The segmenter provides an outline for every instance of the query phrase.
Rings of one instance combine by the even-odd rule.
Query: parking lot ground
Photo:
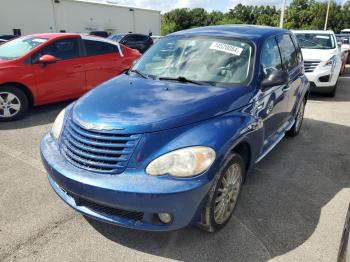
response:
[[[197,261],[336,261],[346,214],[350,199],[350,67],[340,80],[338,92],[335,98],[312,96],[308,102],[302,131],[297,138],[285,138],[267,157],[251,170],[241,195],[234,216],[224,229],[214,234],[208,234],[193,227],[175,232],[157,233],[136,231],[113,226],[86,219],[72,210],[61,201],[50,188],[39,155],[39,142],[41,137],[50,127],[56,115],[67,103],[46,106],[33,109],[30,115],[21,121],[0,124],[0,261],[166,261],[170,260]]]

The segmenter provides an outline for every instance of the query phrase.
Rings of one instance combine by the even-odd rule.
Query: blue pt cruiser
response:
[[[276,28],[240,25],[236,26],[217,26],[192,29],[171,34],[157,42],[128,72],[104,83],[64,109],[58,116],[50,132],[43,137],[41,144],[42,159],[48,173],[49,182],[54,190],[68,205],[85,215],[102,221],[130,228],[157,231],[175,230],[191,225],[196,225],[205,230],[212,232],[222,228],[231,217],[248,170],[255,163],[261,160],[286,134],[293,136],[298,134],[302,125],[305,105],[309,94],[309,84],[304,74],[303,61],[299,45],[294,34],[289,31]]]

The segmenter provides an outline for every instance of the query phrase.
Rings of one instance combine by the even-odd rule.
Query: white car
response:
[[[345,29],[341,30],[341,33],[346,34],[350,34],[350,29]]]
[[[332,97],[335,96],[338,80],[340,73],[342,64],[341,57],[341,50],[337,43],[335,35],[333,31],[309,30],[296,30],[293,31],[296,36],[301,47],[304,60],[305,74],[310,82],[311,91],[325,93]]]

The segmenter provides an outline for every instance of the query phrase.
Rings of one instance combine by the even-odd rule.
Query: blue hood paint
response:
[[[241,107],[249,103],[251,96],[251,88],[247,87],[235,87],[229,88],[225,87],[203,86],[180,83],[173,81],[146,80],[139,77],[133,77],[126,75],[122,75],[107,82],[87,94],[76,102],[73,111],[73,119],[78,123],[82,124],[87,123],[97,129],[104,129],[109,130],[114,129],[121,130],[126,133],[138,133],[151,132],[163,130],[190,124],[214,117],[223,114]]]

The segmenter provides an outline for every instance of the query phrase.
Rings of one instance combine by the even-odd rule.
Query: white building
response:
[[[111,32],[109,33],[128,32],[160,35],[160,11],[120,5],[96,0],[0,0],[0,34],[13,34],[18,29],[22,35],[34,33],[53,32],[71,32],[84,33],[101,30]]]

